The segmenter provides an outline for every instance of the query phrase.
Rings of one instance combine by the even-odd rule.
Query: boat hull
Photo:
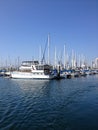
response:
[[[34,74],[30,72],[12,72],[11,74],[11,78],[20,79],[53,79],[55,77],[53,75],[49,75],[41,74]]]

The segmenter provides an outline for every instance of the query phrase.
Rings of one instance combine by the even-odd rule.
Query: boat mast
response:
[[[50,64],[50,37],[48,33],[48,64]]]
[[[64,70],[65,68],[65,43],[64,45]]]
[[[66,67],[68,70],[69,66],[69,56],[67,52],[66,57]]]
[[[42,52],[42,48],[43,47],[39,46],[39,63],[41,64]]]
[[[56,46],[55,48],[55,69],[57,64],[56,59]]]
[[[72,70],[74,66],[74,62],[73,55],[74,57],[73,51],[72,49],[72,60],[71,58],[72,62],[71,60],[72,64],[71,62],[72,66],[71,64]]]

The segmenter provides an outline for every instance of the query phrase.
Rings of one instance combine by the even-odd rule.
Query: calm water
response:
[[[79,78],[68,79],[64,79],[59,81],[54,80],[50,81],[36,80],[25,80],[0,78],[0,130],[98,130],[98,75],[93,75],[95,76],[90,76]]]

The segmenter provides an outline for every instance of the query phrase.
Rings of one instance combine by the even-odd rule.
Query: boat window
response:
[[[40,63],[37,61],[24,61],[23,60],[22,65],[26,66],[30,66],[34,64],[36,65]]]
[[[36,66],[36,69],[39,70],[43,70],[44,68],[44,66]]]

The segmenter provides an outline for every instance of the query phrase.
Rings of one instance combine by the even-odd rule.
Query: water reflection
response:
[[[17,79],[12,79],[12,81],[16,90],[17,96],[18,96],[20,100],[19,102],[22,103],[23,106],[28,104],[29,108],[32,108],[33,105],[33,108],[37,107],[37,108],[39,107],[40,109],[41,104],[47,100],[48,100],[48,98],[50,94],[49,94],[51,90],[51,85],[50,87],[51,81],[49,80],[27,80],[21,79],[23,80]]]
[[[24,79],[12,79],[12,82],[21,88],[22,90],[27,91],[29,90],[34,91],[36,89],[42,88],[43,86],[47,86],[47,85],[49,82],[49,80],[38,80]]]

